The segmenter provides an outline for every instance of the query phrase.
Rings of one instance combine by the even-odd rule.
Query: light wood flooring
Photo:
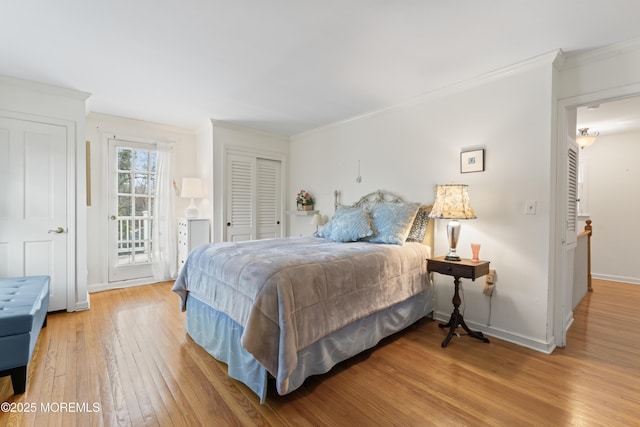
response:
[[[278,396],[273,387],[264,405],[244,386],[226,376],[226,366],[214,360],[188,337],[185,331],[185,313],[179,312],[178,297],[170,291],[172,282],[91,294],[90,311],[49,315],[48,325],[41,333],[29,370],[27,392],[14,397],[9,376],[0,378],[0,402],[16,412],[0,412],[0,426],[93,426],[140,425],[215,426],[237,425],[294,426],[403,426],[454,425],[555,426],[576,425],[631,426],[640,423],[640,286],[594,280],[594,289],[578,307],[568,338],[568,346],[547,355],[492,338],[490,345],[464,336],[454,338],[445,350],[439,346],[446,332],[438,328],[436,322],[425,319],[374,348],[334,368],[329,374],[311,378],[307,385],[287,396]]]

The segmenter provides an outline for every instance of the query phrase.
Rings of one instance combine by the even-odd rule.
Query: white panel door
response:
[[[67,211],[68,196],[67,167],[67,127],[50,124],[0,117],[0,277],[19,277],[33,275],[50,275],[51,281],[49,311],[67,309],[68,234]]]

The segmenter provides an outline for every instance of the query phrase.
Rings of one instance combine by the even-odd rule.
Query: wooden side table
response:
[[[454,334],[457,326],[461,326],[467,333],[471,337],[481,340],[486,343],[490,341],[484,336],[482,332],[470,330],[464,321],[463,316],[459,311],[459,307],[461,302],[459,291],[460,278],[470,278],[473,282],[478,277],[486,275],[489,271],[489,261],[474,261],[467,259],[463,259],[459,261],[451,261],[445,260],[445,256],[427,259],[428,263],[427,268],[428,272],[436,272],[444,275],[453,276],[455,288],[452,301],[454,308],[453,312],[448,322],[439,324],[439,328],[449,328],[449,333],[440,346],[446,347]]]

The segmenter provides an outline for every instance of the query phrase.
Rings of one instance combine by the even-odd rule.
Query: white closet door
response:
[[[227,158],[227,182],[226,235],[226,241],[235,241],[254,240],[256,230],[254,208],[254,192],[256,177],[256,158],[242,155],[229,154]]]
[[[282,213],[280,209],[281,193],[280,161],[258,158],[257,161],[257,180],[256,197],[257,207],[256,211],[257,215],[257,239],[281,237],[281,217]]]
[[[68,196],[67,159],[67,127],[57,125],[0,117],[0,277],[18,277],[34,275],[47,275],[51,277],[49,311],[67,309],[67,289],[69,265],[69,245],[67,205]]]
[[[566,224],[566,230],[565,241],[568,249],[576,247],[577,241],[577,212],[578,190],[578,167],[579,151],[577,145],[572,141],[568,141],[567,156],[567,208],[566,213],[567,217]]]
[[[226,234],[225,241],[239,241],[278,237],[282,237],[281,178],[281,162],[277,160],[261,158],[255,155],[228,153],[227,157],[226,172],[227,183],[226,194]]]

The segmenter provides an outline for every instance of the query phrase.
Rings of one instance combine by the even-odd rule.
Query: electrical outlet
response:
[[[527,200],[525,204],[525,214],[528,215],[536,215],[537,203],[535,200]]]
[[[483,289],[483,293],[488,296],[491,297],[494,290],[496,279],[497,281],[497,274],[495,270],[494,269],[490,269],[488,274],[485,277],[485,283]]]

